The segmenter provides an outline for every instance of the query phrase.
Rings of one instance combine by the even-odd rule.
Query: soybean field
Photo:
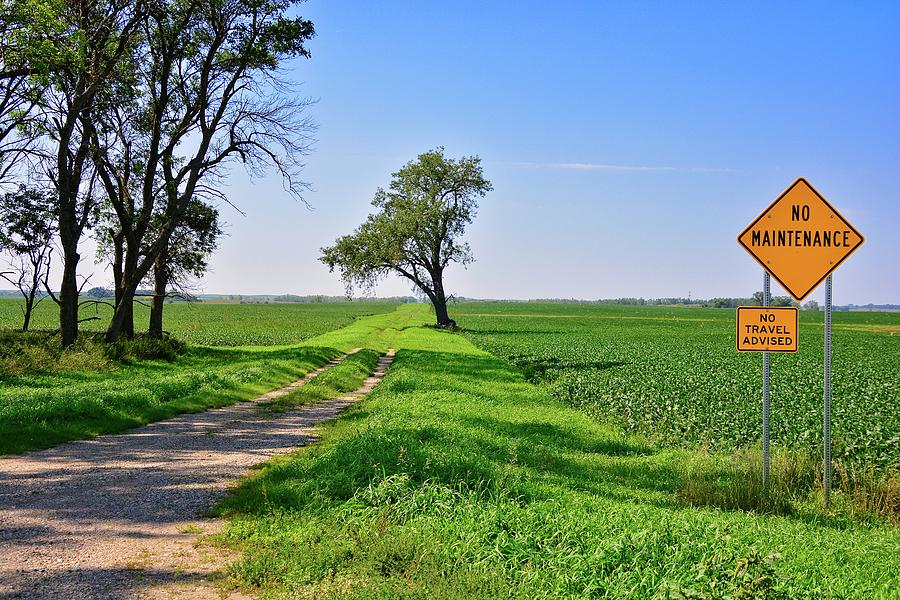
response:
[[[164,328],[177,338],[191,344],[211,346],[265,346],[293,344],[347,325],[358,317],[384,313],[395,309],[396,303],[388,301],[349,302],[297,304],[254,304],[173,302],[164,308]],[[87,320],[80,327],[86,331],[100,331],[109,323],[112,310],[107,304],[89,303],[80,310],[80,317]],[[38,305],[33,318],[32,329],[53,330],[58,327],[58,312],[55,304],[47,299]],[[0,329],[15,329],[21,325],[21,301],[14,299],[0,299]],[[135,304],[135,326],[138,331],[146,330],[149,319],[149,309],[141,304]]]
[[[498,302],[457,304],[456,315],[467,336],[480,347],[517,364],[529,380],[548,386],[554,396],[598,419],[611,422],[665,444],[721,450],[758,445],[761,434],[761,354],[735,352],[735,310],[644,306],[608,306],[587,304]],[[900,313],[835,312],[834,317],[833,430],[834,456],[848,463],[895,470],[900,464]],[[822,425],[823,313],[802,311],[798,353],[772,353],[772,445],[820,453]]]

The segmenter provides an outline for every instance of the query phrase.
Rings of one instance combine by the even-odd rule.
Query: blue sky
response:
[[[252,182],[236,171],[227,192],[247,216],[222,208],[229,232],[200,287],[211,293],[341,293],[340,281],[317,261],[318,249],[360,224],[377,187],[388,185],[390,174],[418,154],[442,144],[451,156],[479,154],[493,186],[467,236],[478,262],[448,274],[449,286],[459,295],[494,298],[660,296],[743,296],[761,288],[761,271],[735,240],[738,233],[799,175],[807,178],[864,234],[867,243],[835,273],[835,303],[900,302],[900,3],[777,3],[561,2],[362,2],[311,0],[300,11],[315,22],[318,34],[311,44],[312,58],[292,66],[291,75],[317,103],[309,111],[320,127],[305,173],[314,188],[307,196],[312,211],[287,197],[275,179]],[[390,279],[378,288],[379,295],[408,293],[406,282]]]

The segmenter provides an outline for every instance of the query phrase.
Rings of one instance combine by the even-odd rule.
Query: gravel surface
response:
[[[223,566],[236,558],[229,551],[203,542],[200,536],[221,530],[222,521],[202,517],[236,479],[254,465],[314,441],[316,425],[331,418],[373,389],[393,360],[393,350],[381,359],[375,372],[356,393],[280,414],[260,410],[255,404],[286,393],[339,362],[340,358],[289,386],[246,403],[154,423],[125,433],[63,444],[53,448],[17,456],[0,457],[0,598],[45,599],[220,598],[225,593],[212,583]],[[240,593],[223,596],[242,598]]]

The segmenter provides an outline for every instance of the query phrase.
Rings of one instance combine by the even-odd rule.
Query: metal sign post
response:
[[[824,339],[823,444],[823,476],[824,498],[826,506],[830,503],[832,467],[831,460],[831,379],[832,357],[832,274],[864,241],[863,236],[802,176],[795,181],[739,235],[737,240],[764,269],[764,306],[770,303],[770,274],[798,303],[807,297],[822,281],[826,281],[825,329]],[[737,351],[763,351],[763,487],[767,492],[769,479],[769,401],[770,351],[796,351],[795,339],[787,335],[789,324],[775,325],[777,315],[771,315],[764,327],[740,322],[742,313],[739,307],[737,318],[738,334]],[[742,327],[746,328],[746,336],[741,336]],[[778,334],[773,346],[772,333]],[[750,314],[749,307],[744,307],[746,316]],[[799,335],[796,321],[794,335]],[[761,332],[769,335],[752,335]]]
[[[823,481],[825,505],[830,505],[832,468],[831,461],[831,378],[832,356],[832,294],[833,288],[832,275],[829,275],[826,281],[825,320],[824,339],[824,378],[823,401]]]
[[[763,354],[763,395],[762,399],[763,427],[763,470],[762,481],[764,494],[768,495],[770,466],[769,447],[770,409],[770,353],[766,350]],[[763,306],[768,307],[770,303],[770,276],[768,272],[764,272],[763,285]]]

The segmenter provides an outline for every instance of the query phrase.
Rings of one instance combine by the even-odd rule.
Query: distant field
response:
[[[389,302],[348,302],[315,304],[246,304],[173,303],[166,306],[164,328],[174,336],[193,344],[216,346],[272,345],[292,344],[347,325],[357,317],[384,313],[394,309],[398,304]],[[58,313],[55,305],[48,299],[40,304],[34,316],[32,328],[55,330],[58,326]],[[20,301],[0,298],[0,330],[20,327]],[[109,321],[111,309],[104,305],[88,305],[81,309],[81,318],[98,316],[99,320],[84,322],[81,327],[87,331],[104,329]],[[146,330],[149,319],[149,309],[141,305],[135,305],[137,330]]]
[[[348,348],[316,345],[312,338],[352,323],[357,316],[393,311],[397,304],[381,303],[291,304],[275,305],[201,304],[173,304],[166,307],[166,330],[196,345],[170,363],[160,360],[115,360],[106,358],[96,345],[88,341],[67,352],[61,365],[38,357],[36,362],[49,368],[23,374],[4,372],[4,359],[22,363],[18,352],[41,355],[42,347],[25,345],[8,357],[0,345],[0,454],[46,447],[68,440],[122,430],[175,415],[230,404],[279,387],[306,374]],[[18,327],[19,303],[12,300],[0,300],[0,329]],[[55,306],[48,301],[41,305],[35,327],[53,329]],[[104,307],[101,321],[84,323],[86,329],[99,329],[107,322],[109,309]],[[137,327],[146,327],[147,309],[140,306]],[[246,346],[208,349],[200,346]],[[93,313],[93,309],[83,311],[83,316]]]
[[[530,380],[547,384],[555,396],[591,414],[666,443],[724,449],[757,444],[761,434],[761,355],[735,352],[734,310],[657,307],[633,307],[540,303],[462,303],[454,306],[453,315],[477,346],[516,362]],[[835,456],[851,462],[894,468],[900,465],[900,313],[834,313],[833,435]],[[799,353],[772,355],[772,442],[777,446],[820,452],[822,429],[823,313],[802,312]]]

